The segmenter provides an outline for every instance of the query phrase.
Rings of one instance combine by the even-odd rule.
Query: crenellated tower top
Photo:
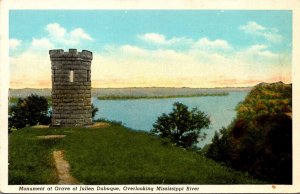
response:
[[[64,50],[62,49],[56,49],[54,50],[50,50],[49,53],[50,57],[52,61],[58,60],[60,61],[65,59],[66,60],[76,60],[91,61],[93,58],[93,53],[87,50],[82,50],[82,52],[78,52],[77,49],[69,49],[69,52],[64,52]]]

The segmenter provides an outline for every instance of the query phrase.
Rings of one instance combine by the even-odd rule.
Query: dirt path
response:
[[[86,128],[96,129],[99,128],[104,128],[109,127],[109,123],[103,122],[94,122],[93,125],[87,126]]]
[[[69,162],[64,159],[64,155],[63,151],[59,150],[55,151],[53,151],[53,156],[55,163],[56,168],[59,180],[58,184],[65,184],[69,185],[76,184],[80,184],[78,180],[71,176],[69,172],[70,167]]]
[[[38,139],[54,139],[59,138],[63,138],[67,135],[46,135],[44,136],[37,136]]]

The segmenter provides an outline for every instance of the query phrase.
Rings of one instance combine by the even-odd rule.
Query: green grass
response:
[[[220,165],[212,160],[208,159],[197,153],[173,146],[169,144],[163,144],[160,139],[145,132],[141,132],[128,129],[120,125],[111,123],[109,127],[93,129],[84,128],[38,129],[28,127],[14,132],[9,135],[9,184],[55,184],[57,180],[51,154],[52,150],[61,149],[65,151],[65,156],[71,166],[71,174],[83,184],[256,184],[261,182],[229,168]],[[65,139],[47,140],[38,140],[35,136],[49,134],[66,134]]]
[[[118,95],[112,95],[102,96],[96,97],[100,100],[125,100],[142,99],[159,99],[176,98],[190,98],[195,97],[212,96],[226,96],[230,93],[226,92],[222,92],[224,93],[204,93],[200,94],[184,95],[173,95],[155,96],[136,96]]]
[[[36,136],[44,134],[54,134],[58,132],[56,130],[44,130],[38,129],[25,128],[19,131],[15,131],[9,135],[9,184],[53,184],[57,182],[57,180],[53,162],[52,159],[51,151],[60,143],[59,140],[40,140],[36,139]]]

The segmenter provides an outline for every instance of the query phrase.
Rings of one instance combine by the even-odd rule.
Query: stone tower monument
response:
[[[51,61],[52,77],[52,126],[81,126],[93,124],[92,123],[91,90],[91,70],[92,52],[85,50],[78,53],[76,49],[69,49],[69,52],[65,52],[61,49],[56,50],[50,50],[49,52]]]

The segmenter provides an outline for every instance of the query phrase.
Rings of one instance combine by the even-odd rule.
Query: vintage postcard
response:
[[[189,0],[155,1],[138,0],[76,1],[39,0],[9,1],[0,0],[1,28],[0,72],[1,76],[1,192],[6,193],[226,193],[300,193],[299,164],[299,112],[295,107],[299,106],[299,42],[300,2],[295,0],[281,1],[214,0],[210,1]]]

